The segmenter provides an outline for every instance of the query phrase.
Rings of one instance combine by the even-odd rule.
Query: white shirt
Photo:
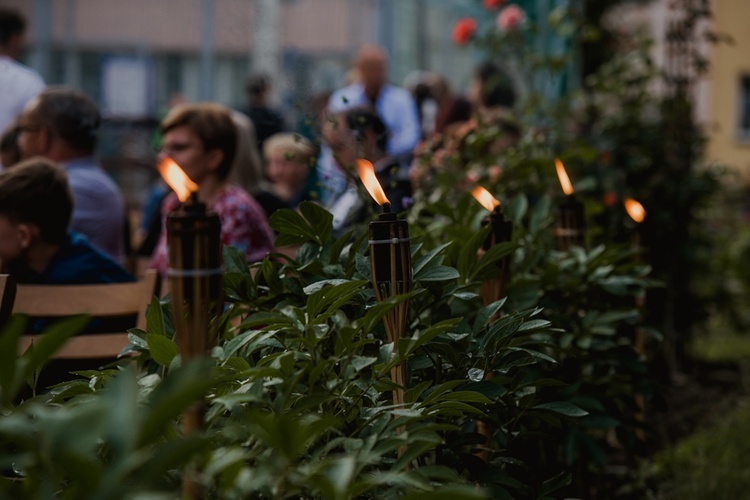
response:
[[[7,56],[0,56],[0,133],[16,120],[23,110],[27,103],[44,89],[45,84],[39,73]]]
[[[381,89],[376,102],[376,111],[389,131],[387,151],[390,155],[395,156],[411,153],[416,146],[420,138],[421,132],[416,104],[411,94],[405,89],[388,84]],[[329,148],[324,146],[321,150],[318,169],[323,189],[322,196],[324,202],[331,200],[344,190],[346,185],[346,179],[336,166]],[[328,102],[328,110],[337,113],[357,106],[369,106],[370,102],[364,92],[364,86],[360,83],[356,83],[333,92]]]

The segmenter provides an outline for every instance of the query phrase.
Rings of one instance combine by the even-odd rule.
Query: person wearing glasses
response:
[[[211,210],[218,214],[221,221],[221,244],[234,246],[244,252],[248,262],[252,263],[263,259],[273,248],[273,234],[264,211],[253,197],[243,189],[227,181],[237,148],[237,130],[230,111],[222,105],[213,103],[191,103],[175,106],[161,122],[160,128],[163,139],[160,155],[172,158],[190,178],[198,185],[197,196]],[[164,229],[167,215],[179,207],[180,203],[175,193],[169,193],[162,204],[162,231],[150,265],[165,275],[168,267],[167,233]]]
[[[85,235],[92,244],[119,262],[125,262],[125,249],[127,232],[124,200],[120,189],[111,177],[103,170],[94,157],[101,118],[97,105],[87,94],[75,88],[50,86],[28,103],[19,119],[18,145],[23,159],[41,156],[60,164],[67,173],[74,200],[71,229]]]

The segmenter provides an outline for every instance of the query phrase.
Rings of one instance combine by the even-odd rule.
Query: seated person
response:
[[[229,110],[217,103],[180,104],[169,112],[162,122],[160,128],[163,138],[162,153],[173,159],[198,186],[197,197],[211,210],[218,214],[221,222],[221,244],[235,246],[246,254],[248,262],[260,261],[272,250],[274,237],[265,214],[254,198],[243,189],[226,181],[236,152],[237,132]],[[163,229],[150,266],[165,275],[168,267],[167,231]],[[166,218],[169,213],[179,207],[180,203],[175,193],[169,193],[162,204],[162,227],[166,226]]]
[[[233,120],[237,129],[237,147],[234,160],[231,166],[228,181],[241,187],[254,198],[263,209],[267,218],[278,209],[289,208],[288,204],[272,192],[270,184],[264,177],[261,155],[258,149],[255,128],[252,121],[243,113],[236,111],[231,111]]]
[[[134,280],[133,276],[107,254],[92,246],[83,235],[68,230],[73,208],[73,199],[65,171],[50,161],[37,157],[22,162],[0,173],[0,258],[5,272],[13,276],[17,283],[61,285],[125,282]]]
[[[403,177],[399,159],[386,153],[388,131],[383,122],[376,113],[367,108],[353,108],[329,117],[323,129],[323,136],[327,146],[331,149],[335,163],[345,174],[348,180],[347,188],[342,194],[329,201],[326,207],[334,216],[334,233],[341,234],[352,225],[362,221],[366,218],[368,210],[374,202],[366,193],[362,194],[359,189],[360,183],[355,165],[356,159],[363,158],[372,163],[378,180],[391,204],[391,210],[397,213],[405,210],[406,200],[412,193],[409,177]]]
[[[315,150],[309,140],[297,134],[291,133],[279,133],[271,136],[264,143],[264,156],[266,163],[266,173],[272,185],[272,192],[283,200],[292,208],[296,208],[301,202],[309,199],[309,193],[305,191],[308,186],[308,179],[311,172],[311,162],[314,158]]]
[[[18,139],[22,159],[42,156],[61,165],[65,169],[74,200],[74,206],[70,227],[86,236],[93,245],[111,256],[119,262],[125,262],[127,254],[125,206],[120,188],[95,159],[95,152],[99,139],[101,116],[97,105],[88,95],[77,89],[66,87],[49,87],[29,102],[19,118],[21,129]]]

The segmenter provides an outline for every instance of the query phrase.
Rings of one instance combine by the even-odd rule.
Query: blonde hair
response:
[[[271,136],[263,143],[263,153],[265,158],[268,159],[274,150],[280,150],[289,155],[288,159],[292,159],[302,164],[307,166],[316,152],[311,142],[303,136],[294,133],[282,132]]]

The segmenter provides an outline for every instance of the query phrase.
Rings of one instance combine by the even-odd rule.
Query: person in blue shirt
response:
[[[0,173],[0,260],[4,272],[13,276],[17,283],[61,285],[127,282],[134,281],[134,277],[109,255],[91,245],[86,237],[68,229],[73,209],[73,199],[65,171],[59,166],[39,156],[22,162]]]
[[[98,162],[94,155],[98,142],[101,118],[97,104],[85,93],[72,87],[50,86],[28,103],[19,119],[20,131],[18,143],[22,159],[41,156],[59,164],[64,168],[75,203],[70,222],[70,228],[86,236],[92,245],[105,252],[119,262],[125,262],[127,255],[127,237],[125,204],[120,188]]]

